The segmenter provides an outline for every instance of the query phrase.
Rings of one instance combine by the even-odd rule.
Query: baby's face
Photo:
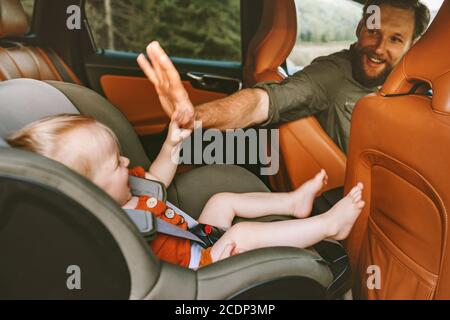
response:
[[[131,194],[128,181],[129,175],[128,171],[129,159],[120,155],[117,151],[111,150],[110,154],[105,154],[103,159],[92,173],[92,181],[106,192],[122,206],[130,200]]]
[[[95,127],[89,127],[87,128],[80,128],[65,135],[61,148],[55,158],[80,173],[87,176],[90,180],[107,193],[122,206],[131,198],[130,188],[128,182],[129,173],[128,172],[129,159],[121,156],[117,145],[113,138],[101,130]]]

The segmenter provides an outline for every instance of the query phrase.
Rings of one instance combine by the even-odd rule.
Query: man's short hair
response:
[[[390,5],[397,8],[408,9],[414,10],[415,14],[415,27],[413,35],[413,41],[420,37],[426,30],[430,21],[430,12],[427,6],[418,0],[367,0],[364,6],[363,11],[363,18],[367,18],[367,8],[372,5],[380,6],[384,4]]]

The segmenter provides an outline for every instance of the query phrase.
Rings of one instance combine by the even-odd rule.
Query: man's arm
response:
[[[182,128],[193,128],[194,120],[202,120],[202,127],[212,127],[222,129],[230,129],[247,127],[252,125],[285,122],[294,120],[316,114],[328,108],[342,82],[343,73],[334,59],[327,58],[317,59],[310,65],[292,76],[285,79],[281,83],[271,82],[258,84],[256,88],[244,90],[225,98],[201,105],[194,109],[186,90],[181,81],[179,74],[167,55],[157,42],[151,42],[147,48],[147,54],[152,63],[151,65],[144,55],[138,56],[138,63],[150,81],[154,84],[163,108],[170,117],[175,110],[180,114],[181,119],[179,123]]]
[[[269,99],[267,92],[261,89],[245,89],[222,99],[200,105],[195,108],[195,121],[202,121],[203,128],[216,128],[221,130],[243,128],[262,123],[268,119]]]
[[[158,42],[152,42],[147,47],[147,54],[151,62],[151,64],[142,53],[138,58],[137,62],[148,78],[154,85],[163,108],[170,118],[174,112],[177,111],[180,119],[179,123],[181,128],[192,128],[194,119],[202,122],[203,127],[212,127],[221,129],[234,128],[241,128],[261,123],[267,119],[269,106],[269,98],[267,93],[261,89],[248,89],[244,90],[225,98],[201,105],[194,109],[186,90],[182,84],[179,74],[167,55],[161,47]]]

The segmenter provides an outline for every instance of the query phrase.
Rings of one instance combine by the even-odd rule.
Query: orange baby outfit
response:
[[[152,250],[156,256],[165,261],[185,267],[189,267],[189,265],[191,254],[191,241],[189,240],[169,235],[158,233],[156,237],[150,244]],[[135,209],[138,210],[144,210],[150,212],[158,218],[174,225],[184,230],[188,230],[188,225],[184,218],[166,205],[163,201],[158,200],[154,197],[145,195],[145,196],[138,196],[138,202]],[[212,263],[212,261],[209,248],[201,252],[200,266]],[[129,174],[135,176],[142,178],[145,178],[145,170],[141,167],[137,167],[129,170]]]

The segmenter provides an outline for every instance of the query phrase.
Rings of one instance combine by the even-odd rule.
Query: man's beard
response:
[[[353,48],[352,61],[352,71],[354,79],[364,86],[370,88],[377,87],[383,85],[389,75],[395,66],[386,61],[385,62],[386,66],[378,76],[372,77],[366,75],[364,68],[364,55],[375,55],[371,49],[367,48],[359,48],[356,43]]]

